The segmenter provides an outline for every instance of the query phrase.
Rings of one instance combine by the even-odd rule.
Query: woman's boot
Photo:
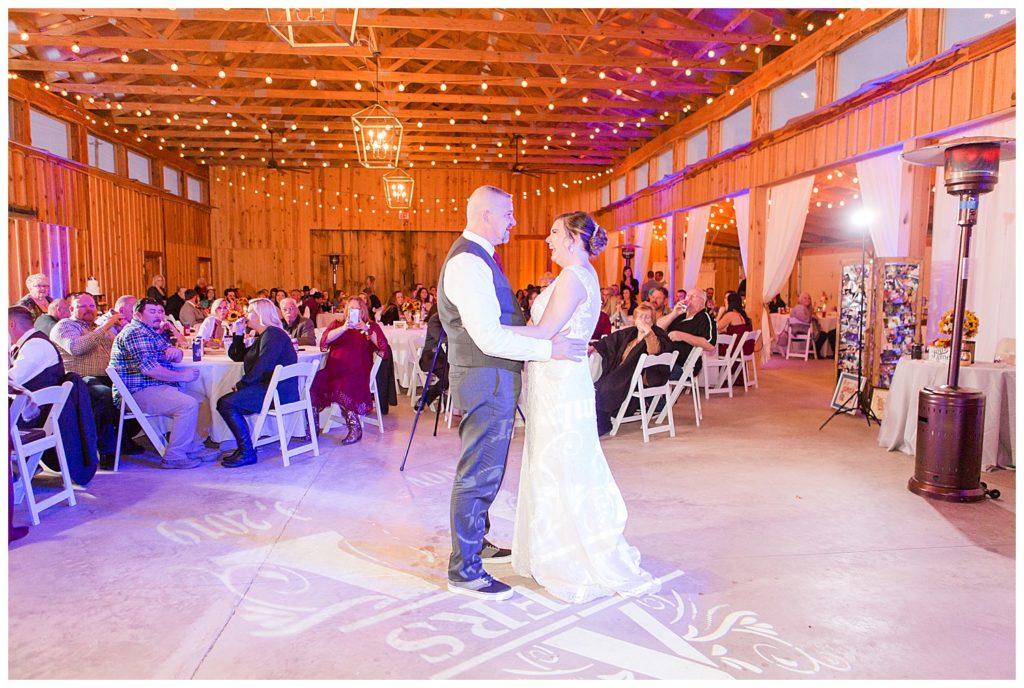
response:
[[[340,444],[347,445],[354,444],[360,440],[362,436],[362,428],[361,421],[357,413],[350,411],[345,411],[345,420],[349,431],[347,436]]]
[[[252,442],[244,414],[233,408],[217,408],[229,428],[237,443],[237,450],[221,458],[221,464],[225,467],[232,468],[250,465],[257,463],[257,454]]]

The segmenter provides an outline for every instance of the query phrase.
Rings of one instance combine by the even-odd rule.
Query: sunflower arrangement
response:
[[[965,310],[963,333],[964,339],[972,339],[977,335],[979,327],[979,321],[976,315],[970,310]],[[953,331],[953,326],[954,312],[952,309],[945,312],[940,321],[939,329],[942,334],[951,335]]]
[[[422,305],[419,300],[406,300],[402,305],[401,309],[403,313],[412,313],[417,311],[421,309]]]
[[[229,311],[226,317],[227,322],[232,324],[238,321],[242,317],[240,313],[233,311]]]

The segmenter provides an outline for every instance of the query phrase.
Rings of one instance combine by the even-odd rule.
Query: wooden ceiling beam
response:
[[[131,36],[116,37],[87,35],[60,36],[30,31],[28,41],[23,41],[18,33],[9,33],[9,46],[37,44],[68,48],[77,41],[82,46],[117,49],[129,51],[146,50],[212,53],[245,53],[255,55],[316,55],[367,59],[373,56],[370,49],[364,46],[344,46],[320,48],[293,48],[286,43],[244,40],[168,39]],[[389,48],[382,58],[522,64],[545,64],[563,66],[586,66],[602,68],[621,67],[668,67],[672,56],[637,57],[590,54],[586,55],[548,52],[471,50],[458,48]],[[717,63],[678,58],[678,69],[695,68],[714,70]]]
[[[422,14],[400,14],[374,9],[360,9],[358,15],[359,28],[420,29],[468,33],[498,33],[526,35],[592,37],[603,39],[636,39],[643,38],[666,41],[712,41],[726,43],[766,43],[773,40],[770,35],[758,33],[735,33],[682,26],[670,28],[644,27],[613,25],[600,22],[592,23],[562,22],[556,23],[505,19],[493,20],[464,17],[441,17]],[[192,9],[126,8],[34,10],[19,8],[24,13],[57,13],[67,16],[93,16],[101,12],[105,17],[213,22],[268,24],[265,10],[237,9]],[[338,10],[335,15],[335,22],[342,26],[351,26],[352,14]]]
[[[78,84],[56,84],[62,89],[72,93],[108,94],[117,93],[137,95],[224,98],[248,98],[289,100],[302,99],[313,101],[345,101],[370,104],[378,100],[375,93],[363,91],[347,91],[320,89],[276,89],[272,88],[256,89],[234,88],[190,88],[186,86],[164,86],[136,84],[128,84],[121,82],[98,82]],[[381,98],[389,104],[406,103],[428,103],[501,107],[528,106],[547,107],[550,101],[546,98],[452,94],[448,93],[420,93],[388,91],[381,94]],[[608,99],[594,98],[584,105],[579,99],[558,98],[553,101],[556,108],[572,108],[576,110],[598,110],[604,108],[613,108],[625,110],[662,111],[673,106],[663,101],[623,101]]]

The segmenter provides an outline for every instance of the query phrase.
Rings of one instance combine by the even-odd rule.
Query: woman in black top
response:
[[[623,277],[620,283],[620,295],[624,290],[629,289],[632,295],[633,301],[632,306],[635,310],[637,296],[639,292],[639,281],[633,277],[633,270],[628,266],[623,269]]]
[[[258,457],[244,416],[260,412],[276,365],[290,365],[297,362],[297,356],[289,336],[282,327],[277,307],[269,299],[259,298],[249,302],[245,320],[238,321],[228,353],[231,360],[243,362],[244,375],[235,386],[235,390],[221,397],[217,403],[217,409],[233,434],[239,448],[221,458],[222,465],[230,468],[255,464]],[[298,400],[297,379],[283,381],[278,387],[279,397],[284,404]],[[246,347],[243,337],[246,324],[257,334],[252,346]]]
[[[163,275],[155,275],[150,286],[147,290],[146,297],[158,301],[161,305],[165,304],[167,297],[165,286],[165,281]]]

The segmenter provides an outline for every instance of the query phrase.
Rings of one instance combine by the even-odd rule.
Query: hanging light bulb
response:
[[[170,66],[171,71],[175,72],[179,71],[179,67],[177,63],[176,62],[172,62]]]
[[[314,88],[318,87],[318,82],[316,78],[315,77],[311,79],[310,80],[310,86]]]
[[[120,57],[120,58],[123,63],[127,63],[129,61],[129,57],[127,53],[123,51]]]
[[[269,74],[267,75],[266,75],[264,80],[267,85],[272,84],[273,80],[271,76]]]
[[[80,52],[80,47],[78,43],[74,42],[71,47],[70,50],[75,54],[79,54]]]
[[[218,71],[218,77],[222,79],[226,78],[226,72],[222,69]]]

